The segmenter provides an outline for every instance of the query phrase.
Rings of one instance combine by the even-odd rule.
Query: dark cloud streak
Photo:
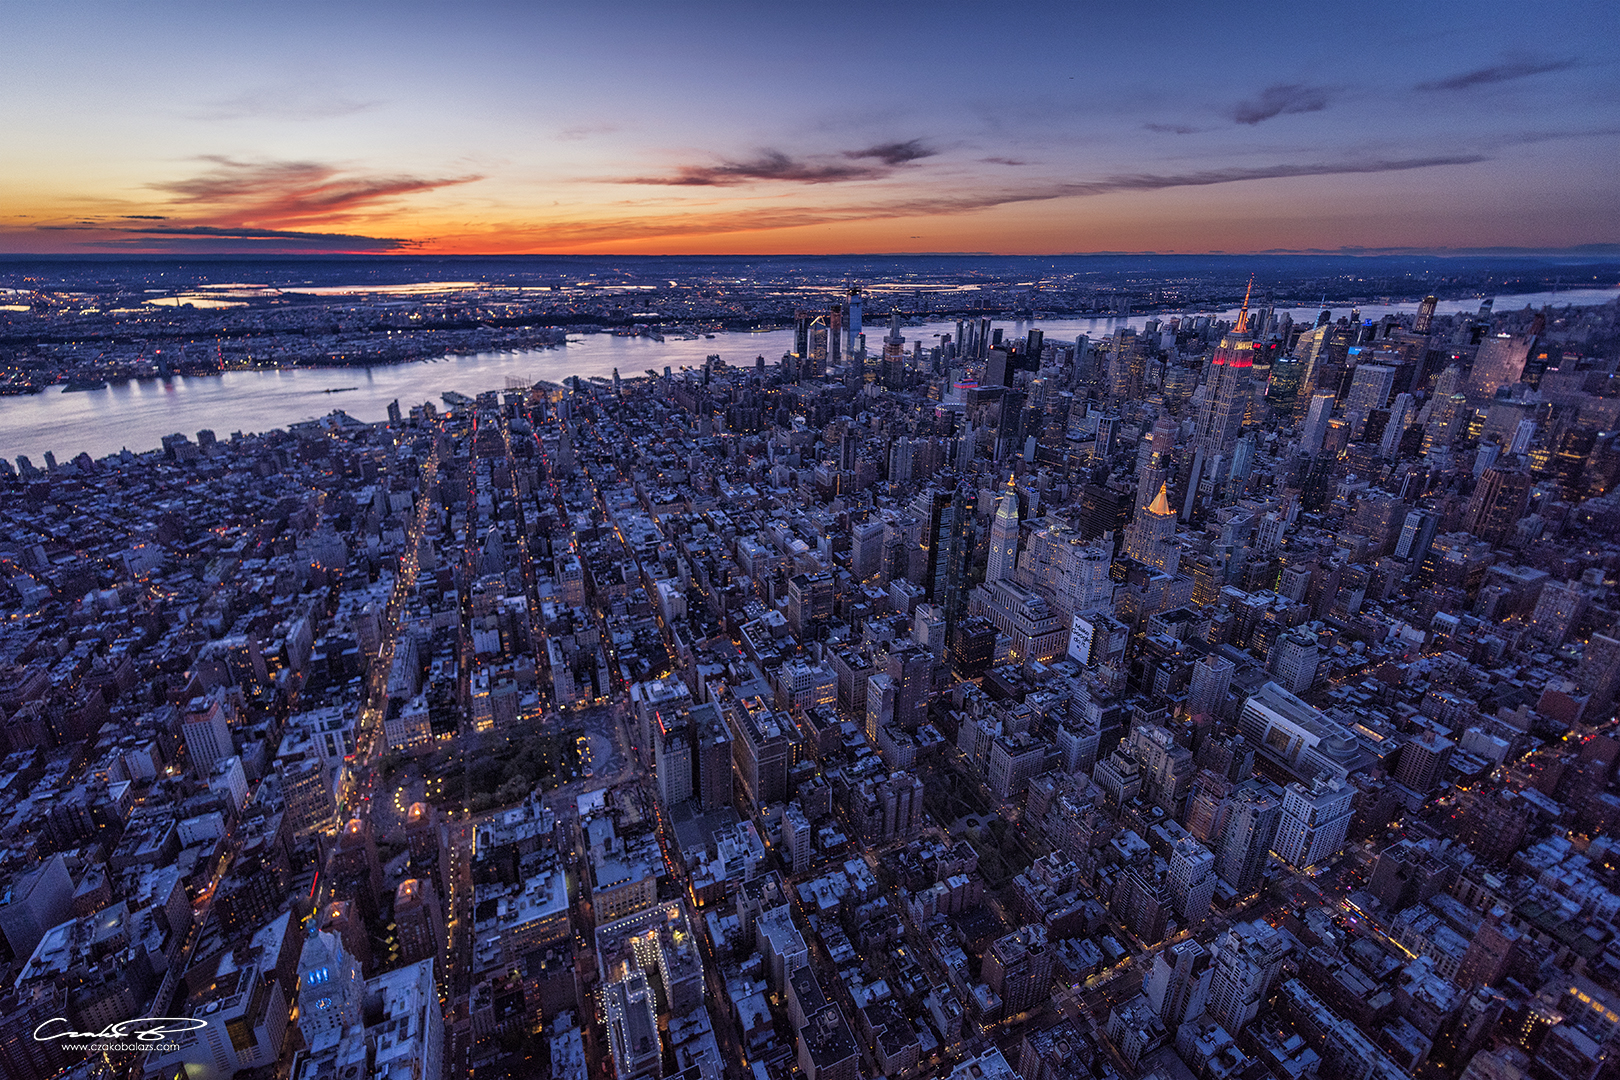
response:
[[[796,158],[775,149],[765,149],[751,160],[722,162],[716,165],[680,165],[672,175],[637,177],[616,181],[620,183],[667,186],[730,186],[758,182],[789,182],[809,184],[833,183],[882,179],[908,163],[934,156],[936,152],[915,139],[875,145],[867,148],[843,152],[834,157],[820,156]]]
[[[1235,122],[1252,126],[1280,115],[1320,111],[1326,108],[1330,95],[1328,89],[1300,84],[1278,84],[1266,88],[1254,99],[1240,103],[1234,107],[1230,115]]]
[[[105,225],[98,222],[87,221],[72,224],[36,226],[39,231],[72,232],[95,230],[103,234],[86,242],[93,246],[150,248],[156,246],[195,248],[248,250],[264,252],[293,251],[316,253],[325,252],[381,252],[402,250],[418,246],[417,242],[401,239],[348,234],[200,225],[144,226]]]
[[[895,142],[877,145],[865,149],[845,152],[843,156],[849,159],[875,159],[891,167],[934,156],[937,152],[923,145],[920,140],[913,139],[902,142]]]
[[[395,238],[374,237],[352,234],[309,232],[266,229],[250,229],[204,226],[137,227],[118,231],[128,234],[217,242],[252,241],[257,246],[278,244],[305,250],[364,251],[391,251],[416,246],[414,242]]]
[[[1509,62],[1477,69],[1440,80],[1420,83],[1415,86],[1416,90],[1428,92],[1460,91],[1568,69],[1576,66],[1577,61],[1571,58],[1557,60]]]
[[[1261,167],[1214,169],[1182,174],[1124,174],[1093,181],[1069,183],[1061,186],[1063,195],[1095,195],[1134,190],[1160,190],[1179,187],[1204,186],[1254,180],[1392,172],[1448,165],[1473,164],[1486,160],[1484,155],[1470,154],[1407,159],[1374,159],[1363,161],[1327,162],[1296,165],[1281,164]]]

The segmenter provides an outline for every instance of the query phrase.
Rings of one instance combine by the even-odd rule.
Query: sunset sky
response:
[[[7,3],[0,47],[0,252],[358,251],[684,253],[1214,251],[1407,247],[1552,247],[1620,242],[1620,10],[1612,0],[1555,4],[866,3],[76,3]]]

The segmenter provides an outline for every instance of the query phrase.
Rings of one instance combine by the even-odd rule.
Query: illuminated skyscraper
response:
[[[1127,527],[1124,549],[1125,555],[1140,562],[1160,568],[1171,574],[1175,573],[1179,566],[1179,548],[1175,542],[1176,516],[1169,503],[1167,486],[1161,485],[1159,492],[1150,505],[1139,512]]]
[[[1486,339],[1479,348],[1471,375],[1470,397],[1489,398],[1494,396],[1498,388],[1518,383],[1524,371],[1532,340],[1528,337],[1497,334]]]
[[[903,386],[904,376],[904,351],[905,339],[900,330],[900,317],[897,310],[891,314],[890,329],[884,340],[881,367],[881,378],[885,386],[890,389],[898,389]]]
[[[1346,409],[1364,416],[1368,411],[1384,407],[1393,386],[1396,372],[1394,368],[1384,364],[1362,363],[1355,367],[1352,374],[1350,391],[1346,401]]]
[[[1229,457],[1242,425],[1252,392],[1253,340],[1248,330],[1248,297],[1247,293],[1238,322],[1233,331],[1223,337],[1213,357],[1206,377],[1205,398],[1200,406],[1195,433],[1195,447],[1210,454],[1221,453]]]
[[[812,313],[806,310],[800,309],[795,312],[794,355],[801,359],[807,357],[809,352],[811,327],[814,317]]]
[[[836,366],[841,360],[843,305],[834,301],[829,307],[826,318],[827,328],[827,354],[826,359],[829,366]]]
[[[1414,332],[1421,334],[1428,333],[1430,329],[1438,302],[1435,296],[1431,295],[1426,297],[1420,305],[1414,325]]]
[[[862,331],[862,293],[860,287],[851,287],[848,292],[847,310],[848,312],[845,330],[846,336],[846,353],[852,358],[856,356]]]
[[[985,579],[987,583],[1011,578],[1015,570],[1019,544],[1018,499],[1013,477],[1009,476],[1008,484],[1000,499],[991,532],[989,560]]]

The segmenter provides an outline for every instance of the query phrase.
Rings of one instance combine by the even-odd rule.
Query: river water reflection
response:
[[[365,422],[385,419],[388,404],[397,399],[405,410],[428,400],[438,405],[445,390],[469,394],[505,388],[508,379],[559,383],[569,377],[608,377],[616,367],[625,378],[664,368],[701,365],[707,355],[718,355],[729,364],[750,365],[761,354],[772,364],[792,345],[791,330],[721,333],[712,337],[656,339],[593,333],[570,339],[566,346],[529,351],[485,353],[375,368],[314,368],[228,372],[216,377],[134,381],[93,391],[64,392],[54,386],[37,395],[0,398],[0,457],[30,456],[38,466],[47,450],[65,461],[84,451],[96,458],[126,448],[138,452],[154,449],[164,435],[210,429],[223,439],[235,431],[260,432],[323,416],[337,408]],[[1008,338],[1021,338],[1031,326],[1042,330],[1049,342],[1085,334],[1095,340],[1124,325],[1140,330],[1148,316],[1116,319],[995,320]],[[1498,313],[1547,303],[1600,304],[1616,298],[1616,289],[1583,289],[1496,298]],[[904,336],[928,348],[955,331],[954,319],[904,327]],[[1416,303],[1362,306],[1361,318],[1377,319],[1387,312],[1414,312]],[[876,353],[887,323],[875,318],[866,326],[869,351]],[[1443,302],[1439,312],[1474,311],[1479,300]],[[1317,308],[1289,309],[1296,321],[1314,321]],[[1206,313],[1232,320],[1234,310]]]

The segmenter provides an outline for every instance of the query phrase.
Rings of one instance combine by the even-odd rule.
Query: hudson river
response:
[[[442,408],[441,393],[454,390],[468,395],[504,388],[508,379],[560,383],[568,377],[608,377],[616,367],[625,379],[667,367],[700,366],[707,355],[718,355],[729,364],[750,366],[758,355],[774,364],[792,345],[790,329],[756,333],[721,333],[712,338],[654,340],[595,333],[571,339],[566,346],[512,353],[487,353],[375,368],[313,368],[227,372],[220,376],[136,381],[92,391],[63,392],[55,385],[36,395],[0,397],[0,458],[27,455],[40,467],[47,450],[63,462],[87,451],[94,459],[127,448],[138,453],[155,448],[163,436],[180,431],[193,440],[200,429],[212,429],[221,440],[235,431],[260,432],[319,417],[339,409],[364,422],[385,419],[388,404],[397,399],[404,411],[427,400]],[[996,320],[1008,338],[1020,338],[1032,327],[1042,330],[1048,341],[1071,340],[1082,333],[1095,340],[1124,325],[1140,330],[1148,316],[1121,319],[1043,319],[1036,322]],[[937,344],[940,334],[955,334],[954,320],[903,327],[908,346],[920,339],[925,349]],[[1616,289],[1561,290],[1557,304],[1602,304],[1617,297]],[[1495,310],[1502,312],[1554,302],[1551,293],[1496,297]],[[873,314],[865,326],[869,353],[877,353],[888,322]],[[1362,306],[1361,317],[1377,319],[1387,312],[1415,312],[1416,303]],[[1479,299],[1441,303],[1440,313],[1477,310]],[[1288,308],[1296,321],[1314,321],[1318,308]],[[1206,313],[1230,320],[1236,311]],[[1335,308],[1335,318],[1349,309]]]

